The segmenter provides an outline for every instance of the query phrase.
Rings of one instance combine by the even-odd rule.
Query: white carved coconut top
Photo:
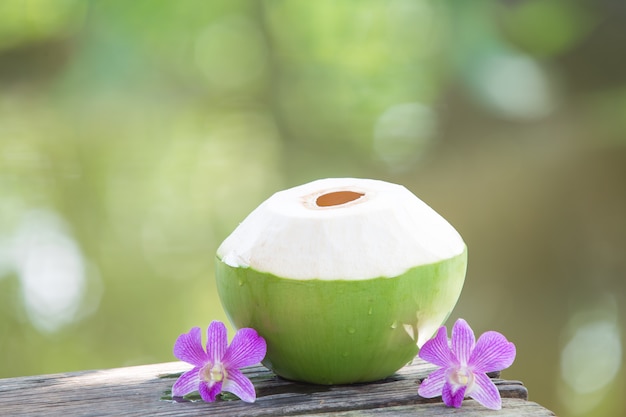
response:
[[[232,267],[248,267],[282,277],[296,279],[363,279],[398,276],[411,268],[448,259],[464,253],[465,245],[460,235],[445,219],[403,186],[378,180],[347,178],[330,178],[315,181],[276,193],[250,213],[217,250],[218,258]]]

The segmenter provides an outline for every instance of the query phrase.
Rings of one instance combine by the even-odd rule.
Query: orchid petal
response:
[[[219,321],[212,321],[208,327],[207,332],[207,342],[206,349],[208,357],[211,363],[221,362],[227,349],[228,343],[227,334],[227,330],[224,324]]]
[[[467,365],[475,345],[475,337],[473,331],[464,319],[458,319],[454,325],[452,330],[451,341],[453,354],[456,356],[461,366],[465,366]]]
[[[429,374],[427,378],[421,383],[418,389],[418,394],[422,397],[427,398],[431,398],[436,397],[442,395],[442,390],[444,385],[446,381],[446,369],[437,369]]]
[[[181,397],[190,393],[198,390],[200,382],[199,373],[200,369],[199,367],[195,367],[190,370],[183,373],[172,386],[172,397]]]
[[[515,345],[507,340],[502,334],[493,331],[489,331],[480,336],[472,353],[469,364],[477,372],[481,372],[485,373],[489,372],[498,371],[509,367],[514,361],[516,354],[516,350]]]
[[[238,396],[242,401],[250,403],[254,402],[256,399],[256,393],[252,382],[240,371],[235,369],[229,370],[228,378],[224,382],[222,389]]]
[[[419,357],[422,359],[440,367],[448,367],[456,362],[453,357],[452,353],[449,346],[445,326],[441,326],[437,332],[436,336],[425,343],[421,348],[419,352]]]
[[[501,399],[499,391],[491,379],[482,373],[473,375],[475,376],[475,384],[472,390],[469,394],[469,396],[484,406],[491,409],[496,410],[501,409]]]
[[[202,366],[207,362],[208,357],[202,346],[201,337],[201,331],[199,327],[194,327],[187,333],[180,335],[176,341],[173,350],[174,356],[183,361],[191,364],[195,366]]]
[[[222,382],[216,382],[212,381],[207,383],[201,383],[199,387],[199,392],[202,399],[206,402],[214,402],[217,396],[222,390]]]
[[[267,347],[265,341],[254,329],[248,328],[241,328],[235,335],[222,360],[227,369],[239,368],[256,364],[260,362],[265,356]]]
[[[448,382],[446,382],[443,387],[442,392],[442,397],[443,401],[447,406],[451,406],[456,408],[460,408],[465,395],[466,386],[461,386],[455,391],[453,391],[453,386]]]

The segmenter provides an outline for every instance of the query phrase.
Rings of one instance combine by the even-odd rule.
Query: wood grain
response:
[[[253,382],[257,391],[257,403],[249,404],[236,400],[231,401],[219,400],[213,403],[172,401],[169,395],[172,384],[179,373],[189,369],[189,364],[176,362],[103,370],[98,370],[4,379],[0,379],[0,415],[5,416],[196,416],[295,416],[300,415],[323,416],[367,416],[371,415],[408,416],[488,415],[493,413],[472,400],[465,400],[462,409],[445,408],[440,398],[425,399],[418,396],[417,391],[420,382],[434,367],[418,359],[387,379],[373,383],[337,386],[321,386],[290,382],[277,376],[262,366],[249,367],[243,371]],[[550,416],[554,414],[537,404],[527,401],[528,392],[521,382],[493,378],[503,398],[503,409],[498,412],[498,416]]]

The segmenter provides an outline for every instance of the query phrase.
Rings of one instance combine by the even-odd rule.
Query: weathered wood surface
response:
[[[177,362],[104,370],[98,370],[15,378],[0,379],[0,415],[5,416],[192,416],[204,415],[241,416],[367,416],[371,415],[406,416],[449,416],[453,415],[474,416],[492,415],[496,412],[484,408],[472,400],[466,400],[460,410],[444,407],[440,398],[426,399],[417,396],[418,383],[433,369],[431,365],[417,360],[385,380],[373,383],[339,386],[320,386],[296,383],[281,379],[262,366],[248,367],[243,372],[252,379],[257,391],[257,403],[248,404],[238,400],[231,401],[219,400],[213,403],[193,402],[179,402],[168,400],[171,387],[178,373],[189,369],[189,365]],[[537,404],[526,400],[528,392],[521,382],[493,378],[503,398],[503,409],[497,412],[497,416],[551,416],[555,414]]]

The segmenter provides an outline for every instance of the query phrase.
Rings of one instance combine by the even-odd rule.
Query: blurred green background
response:
[[[213,272],[215,248],[255,206],[278,190],[323,177],[348,176],[375,178],[403,184],[447,218],[463,236],[469,248],[469,269],[463,294],[448,323],[464,316],[478,333],[498,329],[518,346],[517,361],[502,376],[524,381],[532,399],[564,416],[614,416],[626,414],[624,355],[626,264],[626,5],[622,0],[437,1],[405,0],[330,1],[0,0],[0,377],[122,366],[175,360],[171,352],[176,337],[193,326],[206,327],[212,319],[227,320],[216,294]]]

